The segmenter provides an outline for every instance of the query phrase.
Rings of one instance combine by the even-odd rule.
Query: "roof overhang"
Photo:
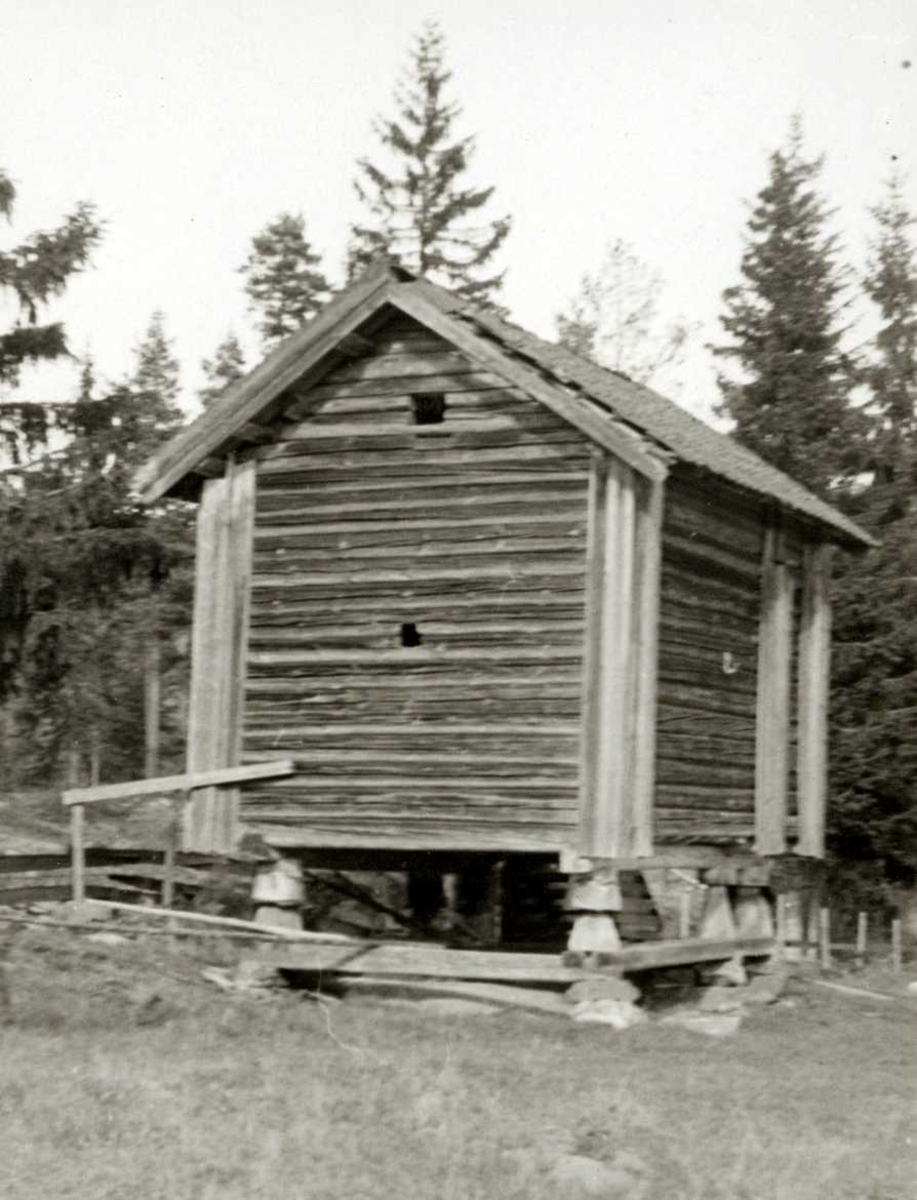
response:
[[[292,388],[300,395],[354,353],[354,341],[394,310],[414,318],[467,354],[477,365],[537,399],[588,437],[650,480],[662,481],[668,470],[664,451],[597,405],[588,404],[539,371],[506,355],[493,340],[474,332],[458,318],[429,302],[415,282],[404,281],[389,270],[372,273],[334,300],[324,311],[231,388],[218,402],[170,440],[137,474],[135,484],[142,500],[150,504],[168,495],[189,495],[188,476],[204,477],[222,472],[221,457],[235,449],[270,439],[264,422],[276,415],[280,398],[289,399]]]
[[[187,427],[175,435],[138,472],[134,483],[142,501],[151,504],[167,496],[195,498],[203,479],[224,473],[226,455],[274,440],[270,423],[339,365],[366,352],[372,334],[396,312],[409,316],[450,342],[483,370],[528,394],[649,481],[664,481],[671,463],[683,461],[722,478],[763,499],[783,505],[820,529],[826,538],[859,549],[877,543],[851,520],[728,438],[729,454],[725,457],[717,440],[725,436],[703,426],[703,454],[698,454],[697,422],[653,392],[564,352],[488,314],[467,306],[459,297],[382,259],[328,304],[313,320],[296,332]],[[659,411],[679,417],[677,422],[659,419]],[[690,438],[681,427],[692,421]],[[731,467],[716,468],[728,456]]]

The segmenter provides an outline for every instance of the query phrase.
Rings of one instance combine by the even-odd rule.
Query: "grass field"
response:
[[[554,1200],[590,1194],[646,1200],[910,1200],[917,1198],[917,1001],[885,1004],[844,998],[796,984],[787,1004],[751,1013],[736,1036],[719,1040],[649,1023],[624,1032],[526,1013],[444,1017],[420,1008],[363,999],[327,1009],[293,992],[259,998],[221,994],[199,978],[205,958],[155,942],[105,947],[64,932],[34,931],[18,935],[10,960],[12,1020],[0,1030],[0,1195],[6,1200],[472,1200]],[[553,1180],[554,1164],[570,1153],[627,1167],[618,1184],[596,1193]]]

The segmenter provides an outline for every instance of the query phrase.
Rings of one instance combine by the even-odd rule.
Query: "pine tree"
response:
[[[229,333],[216,349],[213,359],[206,359],[201,363],[209,385],[198,390],[198,394],[204,406],[208,408],[234,382],[245,374],[244,352],[238,339],[233,333]]]
[[[556,317],[558,342],[575,352],[641,383],[647,383],[659,372],[681,361],[690,328],[682,321],[663,327],[658,307],[663,287],[661,275],[641,260],[632,247],[619,238],[606,247],[603,259],[595,272],[584,274],[567,310]]]
[[[35,233],[18,246],[0,253],[0,299],[7,294],[18,307],[18,317],[13,327],[0,335],[0,386],[15,388],[23,363],[57,359],[69,353],[62,323],[40,323],[40,315],[53,298],[63,293],[70,279],[87,265],[92,251],[101,239],[101,228],[92,205],[81,203],[56,230]],[[53,412],[48,407],[25,400],[7,398],[0,406],[0,442],[16,462],[20,461],[24,450],[33,450],[44,441]],[[7,174],[0,169],[0,216],[12,219],[16,194],[15,186]]]
[[[253,238],[251,253],[240,271],[245,277],[245,289],[250,299],[252,311],[259,314],[259,331],[266,347],[270,347],[299,328],[314,315],[330,297],[330,286],[321,269],[321,258],[307,239],[305,221],[301,215],[283,213]]]
[[[839,250],[836,238],[825,230],[831,214],[814,188],[823,160],[805,157],[800,120],[793,119],[787,144],[770,156],[770,176],[752,208],[741,266],[742,283],[724,292],[725,312],[720,321],[732,342],[714,349],[715,354],[739,364],[739,380],[721,376],[721,414],[735,421],[735,438],[823,496],[835,481],[857,468],[850,458],[855,416],[848,403],[853,381],[853,365],[842,347],[844,330],[839,321],[845,305],[845,273],[838,263]]]
[[[382,167],[363,157],[359,162],[355,190],[368,215],[364,222],[353,225],[348,267],[352,274],[382,252],[398,259],[408,269],[427,276],[476,302],[491,302],[501,286],[503,273],[485,273],[510,231],[509,217],[482,223],[478,215],[492,197],[493,187],[478,189],[462,185],[474,152],[475,138],[453,138],[453,127],[462,110],[443,96],[452,74],[444,66],[444,38],[435,22],[426,23],[411,51],[411,65],[395,94],[397,118],[377,120],[375,130],[391,163]]]
[[[917,285],[917,256],[910,231],[915,222],[904,202],[901,179],[892,179],[886,199],[873,210],[878,230],[863,288],[878,310],[880,324],[864,376],[869,388],[871,429],[867,447],[870,484],[848,503],[857,519],[882,542],[861,558],[841,560],[835,586],[832,769],[832,841],[846,858],[882,864],[887,878],[905,877],[910,883],[917,874],[917,669]]]

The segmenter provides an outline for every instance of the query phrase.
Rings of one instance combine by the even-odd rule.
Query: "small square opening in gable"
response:
[[[423,393],[411,395],[414,423],[418,425],[430,425],[443,423],[446,404],[444,393]]]

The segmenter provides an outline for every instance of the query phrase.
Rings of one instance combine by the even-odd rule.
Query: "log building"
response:
[[[384,851],[445,862],[449,856],[557,854],[578,882],[572,904],[588,915],[617,910],[618,869],[676,861],[714,868],[735,851],[753,864],[789,851],[810,861],[824,854],[830,552],[870,543],[862,530],[785,475],[650,390],[517,328],[392,265],[379,263],[163,447],[142,471],[139,488],[149,504],[171,495],[199,502],[188,770],[292,757],[297,774],[225,792],[197,792],[186,825],[186,848],[230,853],[245,830],[294,856],[349,853],[369,865]],[[583,945],[605,944],[595,919]]]

